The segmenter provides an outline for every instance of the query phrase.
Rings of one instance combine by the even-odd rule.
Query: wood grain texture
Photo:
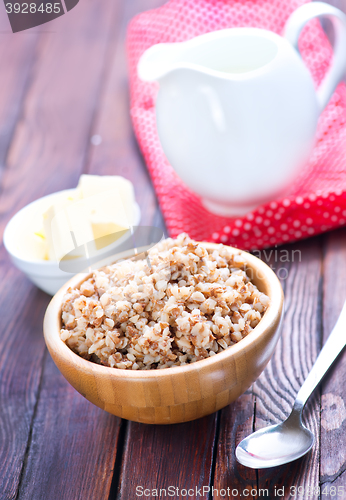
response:
[[[0,181],[4,170],[6,158],[12,137],[17,123],[20,118],[23,103],[30,78],[36,53],[36,49],[39,37],[39,33],[29,34],[24,34],[18,37],[1,29],[5,25],[4,18],[8,21],[5,11],[5,9],[1,9],[0,16],[0,118]]]
[[[40,38],[34,67],[22,111],[22,118],[18,123],[8,156],[7,163],[2,182],[2,195],[0,201],[0,213],[7,212],[8,216],[36,198],[62,189],[75,187],[84,168],[87,146],[90,140],[90,130],[102,82],[102,76],[111,28],[116,29],[116,24],[120,2],[104,2],[100,5],[92,0],[85,0],[82,4],[64,16],[53,21],[55,32],[44,32]],[[0,234],[8,217],[0,221]]]
[[[346,365],[345,352],[340,358],[323,385],[320,409],[318,391],[305,411],[307,426],[319,437],[319,410],[322,419],[320,444],[318,438],[312,454],[290,465],[258,473],[239,466],[234,459],[235,444],[255,428],[283,419],[288,412],[295,394],[317,355],[321,342],[321,239],[313,239],[286,249],[302,249],[302,263],[279,264],[288,270],[288,279],[284,281],[287,312],[282,340],[264,374],[251,390],[221,412],[194,422],[172,426],[150,426],[132,423],[128,424],[122,461],[123,436],[119,430],[119,420],[92,405],[74,391],[58,372],[44,347],[42,336],[42,318],[49,298],[29,283],[10,263],[2,245],[0,251],[1,334],[0,339],[0,499],[108,499],[135,499],[135,486],[166,488],[171,485],[182,489],[209,485],[218,488],[268,488],[268,498],[274,498],[275,488],[285,488],[284,498],[295,498],[290,487],[315,488],[319,479],[319,449],[323,499],[346,497],[345,473],[346,455],[344,450]],[[136,12],[163,4],[163,0],[102,1],[83,0],[68,15],[34,32],[12,35],[3,8],[0,13],[0,198],[0,235],[10,216],[18,209],[39,196],[75,185],[81,172],[124,175],[134,182],[137,197],[142,209],[142,224],[164,225],[150,181],[133,136],[128,109],[128,90],[124,41],[127,22]],[[327,337],[338,315],[345,296],[346,232],[342,230],[325,236],[323,300],[323,340]],[[103,138],[100,146],[90,145],[90,137],[97,134]],[[345,0],[330,0],[333,4],[345,10]],[[303,495],[297,498],[318,498],[317,494]],[[114,466],[117,476],[111,488]],[[187,498],[178,493],[172,498]],[[209,492],[200,498],[212,498]],[[241,498],[231,493],[227,498]],[[120,475],[120,491],[116,487]]]
[[[1,308],[3,327],[8,327],[0,342],[3,364],[2,373],[10,388],[3,384],[1,389],[0,432],[6,443],[2,448],[0,478],[1,498],[15,498],[21,480],[20,498],[45,498],[45,488],[64,498],[77,497],[83,488],[84,498],[94,498],[94,490],[79,473],[86,456],[94,467],[94,458],[101,473],[96,479],[95,472],[88,477],[105,497],[110,488],[117,446],[118,421],[90,405],[74,391],[66,398],[63,390],[57,391],[54,398],[49,398],[49,386],[53,386],[57,375],[49,355],[45,361],[45,378],[42,378],[42,362],[44,354],[41,326],[43,314],[49,298],[31,286],[23,276],[10,265],[2,247],[0,254],[2,301]],[[89,133],[95,110],[98,94],[102,87],[100,79],[107,72],[103,71],[109,52],[109,41],[114,31],[118,32],[121,16],[117,10],[122,2],[107,2],[102,8],[89,1],[83,17],[80,12],[73,19],[70,13],[59,32],[41,35],[34,65],[13,48],[22,70],[13,75],[10,70],[2,81],[10,94],[3,94],[15,120],[13,100],[20,101],[18,88],[13,85],[17,75],[21,83],[25,84],[25,71],[30,71],[31,78],[23,110],[18,102],[18,109],[21,115],[11,147],[7,169],[2,185],[3,195],[0,199],[1,231],[13,212],[38,196],[69,186],[75,185],[85,160],[85,151],[90,139]],[[43,465],[57,469],[56,456],[62,457],[64,452],[61,443],[65,430],[65,421],[57,417],[62,414],[71,421],[72,411],[80,416],[91,413],[91,422],[99,422],[100,430],[90,454],[89,441],[85,441],[84,432],[96,430],[89,425],[81,426],[76,418],[71,428],[78,446],[73,460],[65,467],[49,477]],[[22,385],[13,392],[14,369],[27,354],[31,362],[16,372],[16,379]],[[18,297],[27,307],[21,327],[17,320],[13,335],[14,319],[19,313]],[[29,52],[30,44],[25,44],[25,35],[16,35],[17,49],[25,47],[25,54]],[[35,308],[38,315],[36,325],[30,320],[30,308]],[[112,437],[106,450],[100,432]],[[8,145],[3,140],[0,155],[6,155]],[[36,328],[36,342],[31,341],[30,330]],[[40,309],[36,296],[39,292],[43,304]],[[9,124],[9,120],[2,108],[0,98],[0,111]],[[12,138],[8,125],[4,137]],[[71,391],[68,385],[60,376],[60,383]],[[37,407],[38,395],[42,387],[43,393]],[[28,467],[23,473],[23,459]],[[21,347],[15,355],[18,341]],[[71,482],[70,492],[65,485]],[[102,449],[102,459],[97,458]],[[13,64],[13,73],[18,68]],[[43,455],[35,454],[38,449]],[[32,40],[38,37],[30,34]],[[9,282],[13,286],[8,290]],[[50,447],[45,447],[48,440]]]
[[[102,140],[101,145],[90,147],[87,165],[87,172],[102,175],[116,174],[124,176],[134,184],[136,199],[141,208],[142,214],[141,225],[153,225],[164,228],[164,223],[159,210],[155,193],[146,167],[134,136],[130,117],[129,104],[128,72],[127,67],[125,42],[127,26],[130,20],[141,11],[155,8],[160,6],[166,1],[162,0],[131,0],[131,2],[124,2],[124,9],[121,28],[109,47],[109,65],[101,99],[95,121],[93,125],[93,135],[99,135]]]
[[[4,171],[6,158],[12,137],[17,123],[21,115],[23,103],[31,76],[36,54],[36,49],[40,34],[39,30],[33,33],[23,33],[20,37],[15,37],[12,32],[9,21],[4,8],[0,9],[0,112],[0,182]]]
[[[0,312],[1,317],[0,340],[0,443],[0,492],[3,499],[12,498],[16,496],[32,421],[41,373],[41,366],[44,353],[41,330],[42,314],[48,304],[45,295],[34,289],[17,270],[10,266],[2,244],[0,244],[0,291],[1,295]],[[21,113],[23,100],[27,91],[39,35],[38,33],[14,38],[4,9],[0,11],[0,69],[1,73],[0,86],[0,182],[4,171],[4,164],[17,121]],[[0,210],[0,220],[4,221],[6,214],[3,206]],[[29,315],[30,325],[26,324]],[[16,298],[21,297],[20,303]]]
[[[49,500],[69,499],[107,499],[110,491],[119,438],[119,428],[120,420],[89,403],[72,388],[61,375],[48,354],[46,355],[38,403],[35,414],[26,465],[17,499],[45,499],[49,491]]]
[[[119,2],[107,2],[100,5],[88,0],[83,3],[83,9],[75,10],[54,23],[56,32],[40,33],[35,63],[30,70],[30,78],[21,113],[10,148],[2,183],[0,202],[0,227],[2,231],[9,217],[19,208],[41,195],[75,185],[82,170],[94,110],[99,90],[109,34],[113,28]],[[54,457],[62,453],[60,438],[66,430],[66,420],[62,418],[45,422],[44,430],[41,425],[43,417],[55,413],[69,417],[73,407],[79,415],[87,415],[89,404],[83,399],[84,409],[78,403],[79,396],[72,391],[76,398],[75,406],[60,390],[56,395],[56,399],[38,400],[40,389],[56,383],[56,376],[50,375],[54,365],[47,355],[45,369],[47,380],[43,377],[42,366],[45,350],[42,332],[43,315],[49,298],[27,282],[26,278],[11,267],[2,245],[0,251],[0,287],[2,294],[0,309],[2,328],[0,343],[1,360],[0,365],[1,379],[0,432],[2,438],[0,473],[0,498],[5,500],[16,498],[20,488],[20,498],[47,498],[46,493],[39,497],[31,489],[32,474],[44,486],[48,480],[45,469],[41,467],[40,457],[32,451],[31,445],[47,450],[46,443],[50,443],[49,456],[44,459],[46,465],[53,461],[54,472],[49,479],[49,486],[53,488],[50,498],[54,498],[54,491],[60,492],[59,498],[63,497],[62,490],[54,486],[54,480],[63,488],[65,479],[65,498],[70,498],[66,484],[73,483],[74,492],[83,487],[92,496],[91,483],[87,484],[79,471],[86,467],[85,456],[95,468],[100,472],[99,477],[88,475],[93,486],[98,481],[103,492],[110,489],[114,459],[116,451],[110,442],[106,452],[103,440],[98,438],[97,446],[90,448],[83,432],[89,428],[75,425],[75,439],[82,448],[76,450],[75,460],[57,474],[60,463],[54,462]],[[116,439],[117,424],[107,419],[103,421],[103,433]],[[14,36],[25,45],[26,35],[19,34]],[[109,464],[110,475],[104,474],[104,464]],[[29,464],[29,477],[24,468]],[[69,386],[60,376],[60,382]],[[77,457],[84,457],[79,463]],[[101,452],[104,456],[99,460]]]
[[[215,432],[216,432],[217,414],[196,421],[172,426],[149,426],[130,422],[129,424],[125,445],[125,450],[119,492],[116,498],[120,500],[133,500],[136,496],[136,486],[142,487],[151,491],[147,498],[156,498],[153,489],[166,489],[166,495],[168,498],[169,487],[173,488],[171,498],[178,499],[188,498],[186,492],[181,490],[192,490],[189,497],[207,500],[210,496],[207,489],[203,490],[203,486],[209,487],[211,479],[211,470]],[[200,496],[195,492],[200,488]],[[166,497],[163,491],[161,498]]]
[[[320,311],[322,267],[321,239],[315,238],[307,242],[268,249],[255,254],[268,263],[281,279],[285,297],[285,313],[281,338],[267,367],[253,386],[253,392],[242,396],[232,405],[222,411],[218,449],[216,460],[215,487],[226,488],[234,485],[235,494],[228,498],[239,498],[243,488],[257,490],[257,498],[275,498],[275,491],[284,494],[283,498],[291,498],[290,493],[295,492],[292,488],[318,486],[318,472],[319,444],[318,439],[312,454],[290,465],[255,472],[238,464],[234,455],[235,447],[242,439],[255,430],[283,420],[288,416],[296,394],[311,367],[319,349],[320,335],[319,315]],[[308,427],[318,436],[318,400],[306,409]]]
[[[213,485],[219,491],[229,489],[227,497],[232,500],[238,499],[245,489],[251,490],[258,487],[256,471],[243,466],[237,462],[235,455],[235,449],[238,443],[244,438],[253,432],[254,422],[254,413],[255,399],[251,388],[233,403],[221,411],[220,429],[215,460],[215,473]],[[257,495],[253,497],[257,499]]]
[[[277,266],[287,269],[287,277],[283,282],[285,297],[285,313],[281,338],[267,368],[253,386],[256,399],[256,409],[255,430],[284,420],[290,412],[297,392],[308,374],[321,347],[321,300],[322,260],[321,242],[319,238],[312,239],[280,248],[288,250],[289,262],[281,262],[279,253]],[[320,410],[318,393],[314,395],[305,409],[303,419],[309,429],[314,433],[316,440],[312,451],[302,459],[280,467],[258,471],[258,487],[267,489],[271,496],[276,489],[284,487],[284,498],[293,498],[294,488],[302,487],[306,493],[310,487],[315,490],[319,485],[319,414]],[[311,499],[319,496],[313,493]]]
[[[0,343],[0,398],[1,402],[0,409],[0,496],[2,500],[8,500],[16,498],[28,444],[38,393],[41,376],[41,369],[45,350],[42,341],[42,316],[47,305],[47,296],[28,284],[16,270],[11,269],[6,276],[15,288],[10,292],[7,286],[7,296],[1,304],[0,312],[2,320]],[[14,290],[21,298],[21,302],[15,301]]]
[[[346,498],[346,477],[345,473],[346,465],[345,435],[346,427],[346,352],[344,351],[339,357],[330,371],[322,385],[321,404],[321,484],[322,490],[328,492],[328,498],[333,496],[331,487],[337,488],[335,497]],[[335,324],[346,297],[346,231],[343,229],[326,235],[325,241],[323,304],[323,342],[325,342]]]
[[[322,384],[321,395],[321,415],[320,438],[321,442],[320,473],[321,498],[346,498],[346,477],[345,473],[346,465],[345,437],[346,423],[346,353],[342,352]],[[346,297],[346,233],[345,228],[325,235],[324,240],[324,273],[323,296],[323,344],[327,339],[335,324]],[[328,2],[346,13],[346,0],[329,0]]]

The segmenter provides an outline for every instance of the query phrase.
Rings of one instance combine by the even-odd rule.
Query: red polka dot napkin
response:
[[[162,42],[180,42],[210,31],[233,27],[259,27],[282,34],[285,23],[291,13],[302,4],[304,0],[179,0],[170,0],[163,7],[141,14],[133,19],[129,27],[127,43],[129,62],[131,98],[131,113],[135,132],[149,170],[170,235],[174,237],[185,230],[193,239],[221,242],[246,249],[261,248],[308,237],[346,224],[346,89],[344,84],[340,84],[319,120],[315,146],[309,161],[285,196],[260,207],[243,217],[233,218],[220,217],[210,213],[203,207],[199,198],[184,185],[167,161],[161,148],[156,130],[155,105],[156,85],[140,81],[137,75],[137,63],[143,52],[152,45]],[[317,88],[324,76],[332,57],[332,49],[318,21],[313,19],[303,30],[299,43],[302,56],[311,73]]]

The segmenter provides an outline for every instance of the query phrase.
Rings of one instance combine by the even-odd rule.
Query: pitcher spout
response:
[[[174,43],[162,43],[153,46],[146,50],[139,60],[138,67],[138,75],[142,81],[156,81],[163,77],[166,74],[179,65],[181,50],[180,44]]]

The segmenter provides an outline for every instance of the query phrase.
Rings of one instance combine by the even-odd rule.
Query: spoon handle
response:
[[[310,372],[298,393],[294,405],[294,410],[298,411],[302,410],[306,402],[312,393],[345,346],[346,344],[346,300],[343,307],[336,324],[333,329],[318,356]]]

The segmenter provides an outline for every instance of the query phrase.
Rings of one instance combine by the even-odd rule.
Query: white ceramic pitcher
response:
[[[156,103],[156,114],[158,134],[167,159],[185,184],[200,196],[207,209],[221,215],[234,216],[243,214],[283,193],[306,161],[313,146],[318,118],[345,72],[346,64],[346,16],[338,9],[322,2],[312,2],[299,7],[287,21],[283,38],[271,31],[254,28],[233,28],[208,33],[182,43],[159,44],[147,49],[138,63],[138,75],[144,81],[159,81],[159,90]],[[315,91],[312,79],[300,56],[298,49],[298,37],[305,23],[315,17],[329,17],[332,21],[335,33],[334,57],[331,67],[319,89]]]

